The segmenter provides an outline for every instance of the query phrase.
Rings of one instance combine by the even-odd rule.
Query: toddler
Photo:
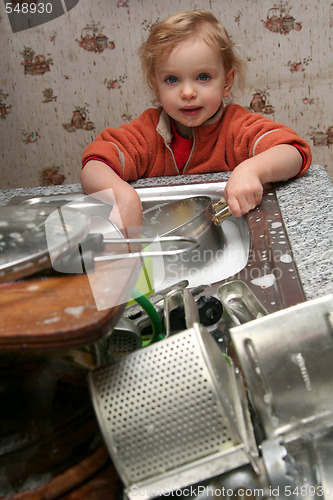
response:
[[[233,214],[238,217],[259,205],[262,199],[263,184],[287,179],[300,175],[308,169],[311,163],[311,152],[308,144],[291,129],[282,124],[274,122],[260,114],[250,112],[239,105],[230,103],[228,99],[234,84],[241,87],[244,81],[244,65],[235,52],[235,48],[225,29],[209,11],[184,11],[171,16],[155,25],[140,51],[143,70],[149,85],[162,105],[145,111],[139,117],[117,128],[108,128],[101,132],[83,153],[83,167],[81,171],[81,185],[88,194],[112,188],[118,210],[110,215],[118,227],[140,226],[142,222],[142,209],[138,195],[128,182],[144,177],[154,177],[232,171],[225,189],[225,197]]]

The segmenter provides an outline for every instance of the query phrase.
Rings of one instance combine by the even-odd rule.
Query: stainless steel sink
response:
[[[247,285],[269,313],[296,304],[305,300],[285,228],[283,222],[274,190],[268,187],[265,191],[261,206],[240,219],[231,217],[223,222],[224,246],[213,253],[203,267],[196,264],[195,260],[183,266],[179,260],[170,263],[166,273],[158,258],[154,262],[155,291],[158,291],[182,280],[188,280],[190,288],[204,285],[206,294],[216,295],[221,284],[239,279]],[[166,186],[137,187],[136,189],[141,199],[144,211],[148,211],[155,207],[174,201],[200,195],[209,196],[213,202],[223,197],[226,181]],[[77,206],[86,213],[96,213],[97,206],[99,213],[106,215],[105,206],[91,197],[87,198],[82,192],[33,197],[29,196],[11,198],[10,204],[34,207],[47,205],[57,207],[70,203]],[[187,255],[183,254],[184,263]]]

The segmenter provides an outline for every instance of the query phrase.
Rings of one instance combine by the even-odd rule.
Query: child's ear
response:
[[[233,67],[228,73],[226,76],[225,83],[223,90],[223,97],[228,97],[230,93],[234,80],[236,72],[236,71]]]

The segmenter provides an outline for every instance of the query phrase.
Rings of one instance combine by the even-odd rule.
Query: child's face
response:
[[[228,96],[234,79],[234,71],[232,70],[226,76],[221,55],[218,49],[209,46],[205,41],[198,39],[193,39],[182,43],[156,65],[155,73],[156,81],[156,93],[164,109],[176,122],[180,132],[186,133],[190,127],[199,126],[214,116],[219,109],[223,98]]]

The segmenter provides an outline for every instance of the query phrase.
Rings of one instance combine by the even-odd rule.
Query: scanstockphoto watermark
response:
[[[265,488],[252,488],[240,487],[236,489],[225,487],[212,487],[199,485],[176,489],[168,487],[153,490],[143,489],[136,486],[130,487],[130,496],[137,497],[154,498],[163,496],[180,498],[181,497],[188,498],[198,497],[205,494],[205,497],[231,499],[237,495],[238,498],[254,498],[258,499],[277,498],[327,498],[331,497],[333,492],[331,488],[318,485],[314,486],[315,485],[277,486],[278,487],[268,486]]]
[[[243,259],[245,253],[247,256],[247,264],[276,264],[278,263],[289,264],[293,262],[293,258],[290,252],[278,249],[270,250],[270,251],[254,249],[252,248],[247,251],[243,248],[233,250],[232,256],[234,260],[238,260]],[[188,252],[179,254],[168,257],[168,262],[181,263],[190,267],[190,265],[206,265],[212,262],[220,263],[225,259],[227,251],[223,248],[217,249],[206,249],[196,248]],[[170,245],[168,249],[176,251],[179,247]]]
[[[239,272],[227,274],[227,277],[217,278],[215,282],[223,282],[230,281],[230,276],[234,280],[238,280],[255,282],[258,281],[258,285],[262,282],[264,289],[270,286],[277,280],[282,279],[283,275],[282,269],[278,267],[274,267],[268,270],[264,270],[260,267],[246,267]],[[174,263],[166,266],[166,274],[169,280],[175,279],[174,280],[178,281],[180,277],[184,277],[189,280],[194,280],[202,277],[202,272],[201,268],[195,267],[190,267]]]
[[[153,490],[143,489],[133,485],[130,490],[131,496],[136,497],[154,498],[163,496],[168,497],[183,498],[193,498],[202,495],[213,498],[218,497],[227,499],[231,499],[235,495],[236,491],[234,489],[222,486],[222,488],[199,485],[182,488],[178,488],[166,487]],[[263,488],[239,488],[236,493],[242,497],[257,498],[267,498],[270,491]]]

